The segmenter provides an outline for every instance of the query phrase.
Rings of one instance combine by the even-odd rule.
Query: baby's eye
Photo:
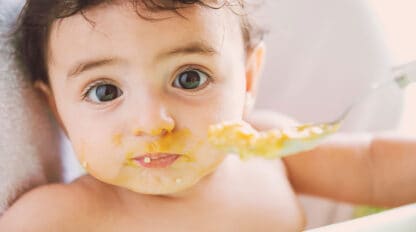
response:
[[[99,84],[90,88],[87,93],[86,96],[87,99],[95,103],[99,103],[111,101],[121,96],[122,95],[122,91],[117,87],[111,84]]]
[[[208,75],[201,71],[193,69],[194,70],[188,70],[180,73],[175,79],[173,83],[173,86],[178,88],[189,89],[195,89],[200,87],[206,83],[208,79]]]

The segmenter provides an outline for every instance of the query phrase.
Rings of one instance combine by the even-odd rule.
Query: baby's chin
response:
[[[225,158],[225,154],[219,153],[205,152],[212,155],[210,156],[200,157],[192,162],[179,162],[171,167],[169,168],[148,168],[132,166],[133,165],[123,166],[115,171],[111,172],[107,169],[100,166],[96,168],[91,162],[87,169],[89,174],[102,182],[126,189],[139,194],[162,195],[185,195],[193,191],[194,188],[203,178],[212,173],[218,168]]]
[[[125,188],[136,193],[154,195],[179,195],[184,192],[186,192],[191,189],[199,182],[202,177],[196,177],[192,178],[188,177],[182,178],[177,178],[161,181],[157,179],[152,180],[140,181],[130,181],[123,183],[113,183],[120,187]]]
[[[126,176],[120,178],[120,175],[118,178],[108,181],[101,179],[103,181],[110,184],[127,189],[136,193],[142,194],[159,195],[166,195],[177,196],[186,195],[191,192],[196,185],[205,177],[210,174],[214,172],[222,162],[223,160],[222,158],[213,164],[200,170],[193,170],[187,173],[181,173],[181,175],[151,175],[155,173],[149,173],[149,175],[145,176],[138,175],[126,177]],[[101,178],[95,177],[99,179]]]

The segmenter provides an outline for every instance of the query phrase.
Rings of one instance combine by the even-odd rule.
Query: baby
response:
[[[245,162],[216,149],[207,142],[208,126],[226,121],[241,121],[245,119],[259,130],[279,126],[280,120],[271,119],[265,120],[249,113],[256,93],[256,84],[262,68],[264,46],[245,15],[245,1],[188,0],[94,1],[69,0],[65,1],[29,0],[22,14],[18,47],[21,52],[21,60],[37,87],[46,95],[51,108],[71,142],[80,162],[88,173],[70,184],[47,185],[28,192],[9,209],[0,220],[0,231],[254,231],[301,231],[304,227],[304,217],[294,191],[310,193],[353,202],[395,205],[416,200],[416,187],[405,186],[407,195],[398,199],[393,191],[378,191],[416,181],[416,173],[412,168],[398,184],[399,168],[408,163],[397,161],[394,167],[384,163],[395,150],[394,144],[387,143],[387,149],[380,150],[377,140],[363,140],[359,144],[330,143],[309,152],[280,160],[249,159]],[[409,154],[407,150],[395,155],[400,159]],[[410,141],[409,147],[416,151],[415,141]],[[385,171],[397,174],[386,176]],[[376,182],[373,177],[381,175]]]

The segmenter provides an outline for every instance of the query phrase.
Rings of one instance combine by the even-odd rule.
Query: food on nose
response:
[[[325,138],[334,133],[339,129],[340,125],[338,124],[303,125],[279,130],[268,130],[270,131],[259,132],[254,129],[247,123],[241,123],[226,122],[210,126],[208,133],[208,138],[211,143],[219,149],[228,152],[236,153],[240,155],[240,158],[245,159],[251,157],[276,158],[294,154],[313,149]]]

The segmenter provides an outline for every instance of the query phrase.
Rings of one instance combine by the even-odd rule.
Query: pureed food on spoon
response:
[[[323,139],[336,132],[340,126],[340,122],[325,124],[308,124],[277,130],[277,129],[261,132],[255,131],[249,124],[241,122],[226,122],[214,125],[209,128],[208,137],[211,144],[224,151],[239,154],[241,159],[245,159],[251,157],[259,157],[271,159],[294,154],[304,151],[310,150],[317,146]]]

